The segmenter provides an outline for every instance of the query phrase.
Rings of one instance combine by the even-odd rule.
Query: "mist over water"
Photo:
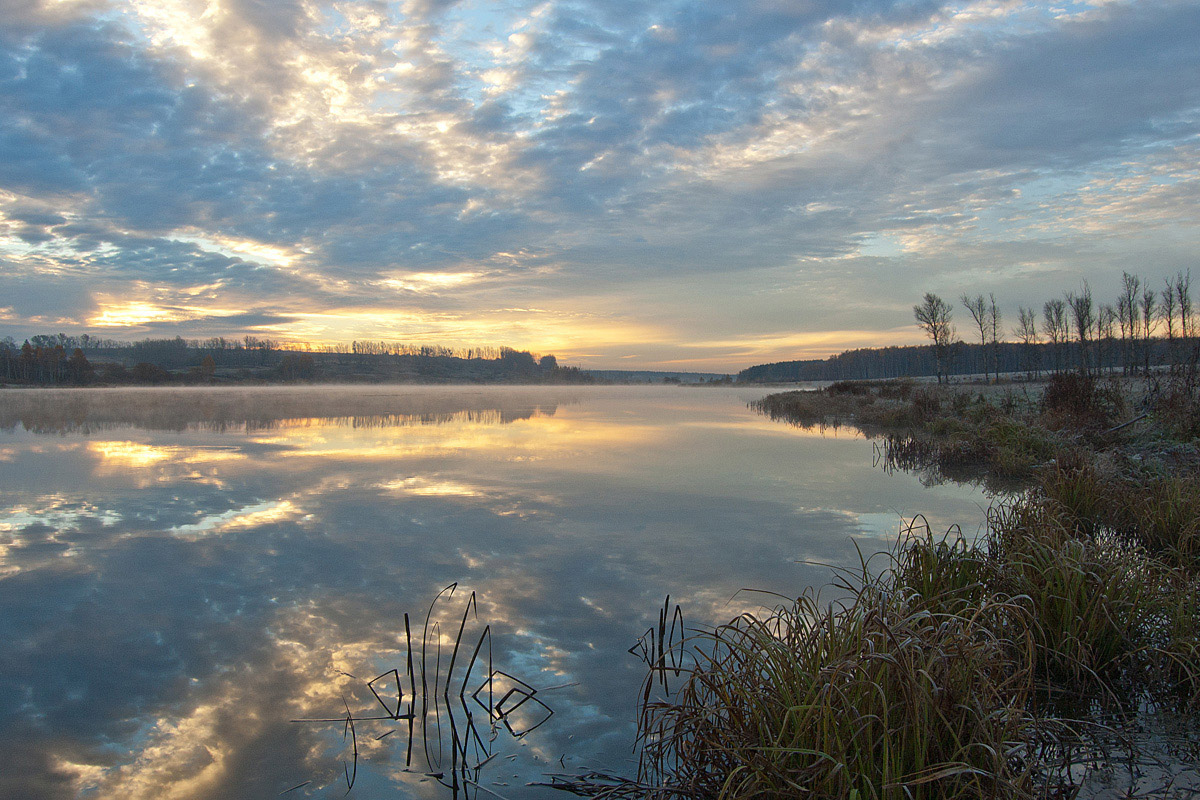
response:
[[[924,512],[936,529],[959,522],[969,534],[981,523],[988,499],[972,486],[923,487],[915,477],[872,468],[872,443],[849,429],[820,434],[777,424],[745,408],[765,391],[663,387],[361,387],[345,388],[3,392],[0,397],[0,748],[10,765],[0,774],[0,795],[33,798],[246,798],[344,795],[352,753],[341,724],[295,723],[293,719],[382,715],[365,681],[397,668],[405,705],[412,699],[405,664],[434,598],[452,583],[457,589],[437,602],[426,635],[429,682],[444,674],[460,627],[464,644],[453,674],[464,676],[470,652],[488,629],[491,667],[528,684],[554,713],[530,734],[514,737],[544,717],[532,702],[490,730],[487,708],[470,695],[488,679],[482,655],[470,674],[457,724],[470,710],[493,757],[478,774],[478,783],[506,797],[560,796],[525,784],[549,773],[596,769],[633,774],[636,701],[646,667],[627,651],[656,619],[668,594],[691,625],[719,623],[764,601],[745,587],[791,595],[830,580],[828,565],[857,563],[856,540],[865,553],[889,546],[902,517]],[[450,797],[453,793],[427,774],[450,767],[449,731],[430,718],[410,757],[407,721],[358,722],[354,797]]]

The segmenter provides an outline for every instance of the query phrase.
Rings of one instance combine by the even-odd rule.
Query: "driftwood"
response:
[[[1118,431],[1144,419],[1149,416],[1149,412],[1146,412],[1128,421],[1106,430],[1101,433],[1101,435],[1106,435]]]

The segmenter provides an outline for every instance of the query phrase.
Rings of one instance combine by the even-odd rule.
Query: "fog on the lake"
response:
[[[461,627],[456,677],[472,669],[457,719],[474,710],[482,747],[494,754],[474,778],[503,797],[557,796],[526,784],[553,772],[635,772],[635,713],[645,665],[627,651],[656,620],[668,594],[691,626],[719,623],[771,599],[750,589],[792,595],[830,581],[830,567],[891,545],[902,519],[923,512],[937,529],[959,522],[969,534],[981,524],[988,498],[969,485],[923,486],[917,477],[873,467],[872,443],[851,429],[805,431],[768,420],[745,407],[766,390],[659,387],[361,387],[0,391],[0,748],[6,755],[0,795],[30,798],[234,798],[342,796],[354,766],[353,797],[446,797],[452,746],[434,719],[411,754],[406,720],[359,721],[352,744],[339,724],[292,720],[379,716],[395,693],[375,699],[365,682],[394,668],[410,703],[409,641],[425,639],[430,682],[446,672]],[[470,696],[493,668],[528,684],[553,715],[544,720],[533,702],[490,726],[487,705]],[[491,634],[473,667],[468,660],[487,628]]]

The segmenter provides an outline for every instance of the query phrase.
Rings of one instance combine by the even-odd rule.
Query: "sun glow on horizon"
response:
[[[688,342],[680,341],[676,345],[683,348],[733,351],[722,357],[755,358],[776,354],[788,354],[784,360],[801,360],[827,358],[848,350],[864,347],[908,346],[921,343],[918,332],[907,326],[886,331],[840,329],[836,330],[774,333],[760,336],[743,336],[726,339]],[[694,359],[679,359],[684,362]]]
[[[366,308],[278,310],[278,320],[255,325],[247,331],[231,330],[223,335],[236,338],[243,334],[268,337],[286,349],[320,349],[344,346],[353,341],[382,341],[415,345],[432,344],[460,350],[505,346],[542,355],[553,352],[560,360],[600,369],[647,369],[734,372],[755,363],[826,358],[855,348],[920,345],[919,331],[906,327],[880,331],[847,329],[738,335],[721,338],[689,340],[670,330],[641,321],[550,309],[501,309],[480,313],[469,313],[376,307]],[[140,301],[108,302],[86,322],[93,327],[112,329],[197,321],[219,322],[224,317],[252,312]],[[413,291],[419,286],[453,289],[474,282],[482,273],[413,273],[405,279],[393,279]]]

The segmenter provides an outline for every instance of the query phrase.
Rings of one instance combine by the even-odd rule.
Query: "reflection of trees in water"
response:
[[[469,410],[439,413],[382,415],[328,418],[317,420],[322,425],[330,422],[355,428],[382,428],[418,425],[436,425],[452,423],[471,423],[489,425],[506,424],[539,416],[553,416],[557,410],[557,404],[550,404],[516,409],[491,409]],[[305,420],[310,423],[315,420]]]
[[[539,416],[554,416],[560,401],[519,395],[456,395],[451,392],[408,395],[361,395],[343,392],[324,394],[305,392],[268,391],[226,392],[150,391],[106,392],[61,391],[57,392],[16,392],[6,395],[0,410],[0,430],[11,432],[18,428],[38,434],[86,434],[130,427],[162,431],[249,432],[331,425],[363,429],[455,424],[502,425]]]
[[[898,471],[915,475],[923,486],[929,487],[951,482],[962,485],[980,486],[987,491],[996,494],[1019,490],[1023,484],[1018,479],[991,474],[982,464],[976,452],[963,452],[940,444],[931,437],[907,431],[897,432],[874,425],[842,421],[838,414],[826,414],[823,410],[800,407],[781,410],[760,402],[749,405],[774,421],[780,421],[805,431],[830,432],[837,434],[842,427],[856,431],[873,440],[873,466],[889,474]]]
[[[890,473],[898,471],[916,475],[924,487],[940,485],[948,481],[962,485],[980,486],[989,493],[997,495],[1019,491],[1024,485],[1023,481],[1015,477],[992,474],[972,453],[964,454],[922,435],[887,433],[873,442],[873,466]]]

